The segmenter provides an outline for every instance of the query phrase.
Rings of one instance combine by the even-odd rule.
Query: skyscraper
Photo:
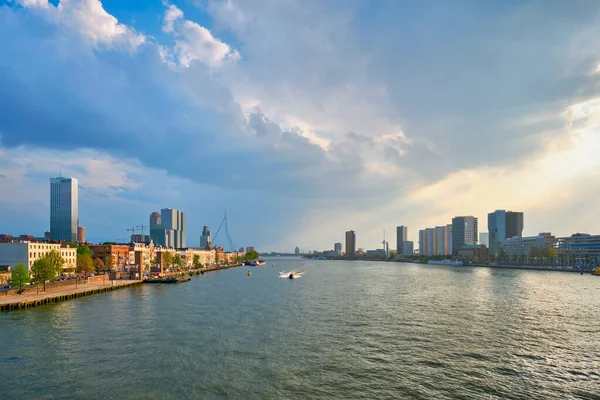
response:
[[[504,243],[507,238],[517,237],[521,237],[524,223],[524,214],[521,212],[517,212],[501,210],[497,210],[488,214],[489,247],[489,254],[496,255],[498,254]]]
[[[167,208],[162,209],[160,214],[157,212],[153,212],[150,217],[150,226],[151,238],[155,245],[178,248],[186,248],[186,217],[184,212],[175,209]]]
[[[339,255],[342,251],[342,244],[338,242],[334,243],[334,251],[338,253]]]
[[[69,178],[59,177],[50,179],[50,234],[51,240],[60,240],[73,242],[77,242],[78,214],[78,181],[74,178]]]
[[[202,234],[200,238],[200,248],[208,248],[208,247],[211,242],[211,234],[208,226],[204,226],[203,229]]]
[[[452,219],[452,253],[455,254],[460,249],[466,245],[476,244],[478,239],[478,218],[471,216],[457,216]]]
[[[354,255],[356,252],[356,236],[354,231],[348,231],[345,233],[346,255],[349,256]]]
[[[398,226],[397,229],[397,244],[396,249],[398,254],[404,254],[404,247],[403,243],[408,240],[407,237],[407,227],[405,226]]]

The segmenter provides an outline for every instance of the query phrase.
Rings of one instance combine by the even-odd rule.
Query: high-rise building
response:
[[[407,241],[408,240],[407,235],[407,227],[405,226],[398,226],[397,229],[397,244],[396,249],[398,254],[404,254],[404,247],[403,242]]]
[[[477,243],[478,237],[478,218],[471,216],[457,216],[452,219],[452,253],[457,254],[459,249],[463,248],[466,245],[472,245]]]
[[[78,226],[77,232],[78,242],[81,243],[86,243],[86,227],[84,226]]]
[[[412,255],[414,250],[412,241],[406,241],[404,242],[403,243],[403,252],[402,254],[406,256],[411,255]]]
[[[339,254],[342,252],[342,243],[337,242],[337,243],[334,244],[334,251]]]
[[[150,232],[151,238],[155,245],[178,248],[186,248],[186,217],[184,212],[175,209],[165,208],[161,210],[160,214],[157,212],[153,212],[150,217]]]
[[[209,247],[209,244],[211,244],[211,234],[208,226],[204,226],[203,229],[202,234],[200,238],[200,248],[204,249]]]
[[[60,177],[56,178],[52,178],[50,182],[50,232],[51,240],[59,240],[73,242],[77,242],[78,206],[78,181],[74,178],[69,178]]]
[[[500,250],[503,246],[506,239],[514,237],[521,237],[524,223],[524,214],[521,212],[516,212],[501,210],[497,210],[488,214],[489,252],[490,255],[498,255]]]
[[[296,247],[295,250],[295,255],[300,255],[300,251],[299,247]]]
[[[356,237],[355,232],[351,230],[352,231],[346,231],[345,236],[346,251],[346,255],[349,256],[354,255],[356,252]]]
[[[489,248],[489,233],[487,232],[483,232],[479,233],[479,244],[485,245],[485,246]]]

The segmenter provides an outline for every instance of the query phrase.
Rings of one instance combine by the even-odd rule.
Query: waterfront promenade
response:
[[[72,285],[55,288],[37,293],[35,289],[30,289],[31,293],[26,292],[21,295],[16,294],[6,295],[0,295],[0,311],[6,311],[37,306],[71,299],[114,290],[137,285],[143,282],[140,280],[119,280],[111,281],[97,283]]]

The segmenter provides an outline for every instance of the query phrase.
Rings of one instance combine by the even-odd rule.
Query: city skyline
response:
[[[47,178],[62,173],[79,180],[79,216],[89,242],[129,238],[128,228],[148,221],[148,212],[168,206],[187,212],[189,245],[198,245],[203,225],[218,227],[224,210],[228,210],[230,234],[237,245],[253,244],[263,251],[324,248],[343,241],[343,232],[352,227],[362,248],[379,248],[382,229],[392,233],[400,223],[409,227],[408,240],[417,245],[419,229],[445,225],[456,215],[478,216],[480,231],[487,232],[487,214],[497,209],[519,210],[528,214],[524,237],[549,231],[561,238],[575,232],[600,233],[600,215],[595,196],[600,190],[597,130],[600,123],[600,45],[591,39],[599,31],[600,3],[590,2],[574,7],[569,3],[498,2],[450,4],[446,2],[328,2],[291,0],[284,2],[225,0],[198,2],[150,0],[146,2],[14,0],[0,8],[0,35],[12,38],[0,45],[0,168],[0,218],[7,233],[41,235],[49,228]]]

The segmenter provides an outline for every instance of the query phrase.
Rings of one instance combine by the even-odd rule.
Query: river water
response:
[[[298,258],[272,258],[264,268],[251,268],[253,276],[247,276],[247,267],[213,272],[181,285],[145,285],[22,311],[0,314],[0,398],[91,399],[198,399],[203,398],[400,399],[600,399],[600,277],[567,273],[417,265],[392,263],[303,260]],[[307,270],[300,280],[278,279],[279,270]]]

